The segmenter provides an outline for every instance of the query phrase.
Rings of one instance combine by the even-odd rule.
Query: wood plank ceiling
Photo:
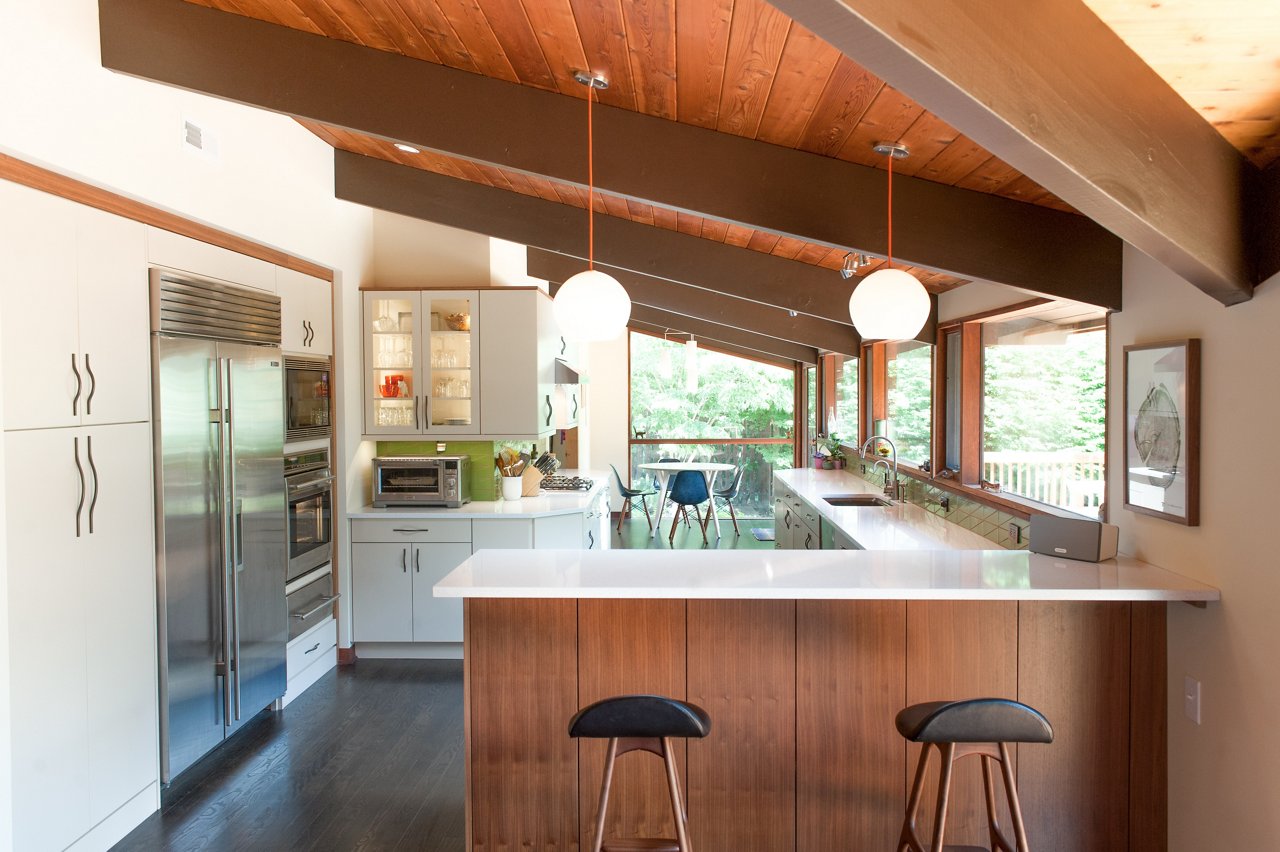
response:
[[[1280,159],[1280,2],[1266,0],[1084,0],[1094,13],[1232,144],[1261,169]]]

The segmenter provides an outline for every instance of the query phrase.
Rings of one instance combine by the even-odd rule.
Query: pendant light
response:
[[[607,88],[609,82],[601,75],[580,71],[574,73],[574,80],[588,87],[588,119],[588,269],[572,276],[561,285],[554,299],[553,308],[555,318],[564,336],[574,341],[601,341],[615,339],[625,331],[631,314],[631,300],[622,285],[608,274],[594,269],[594,199],[592,103],[594,99],[594,90]]]
[[[672,355],[671,348],[668,344],[667,346],[669,329],[666,329],[663,336],[664,344],[659,351],[658,366],[659,377],[665,380],[671,380],[673,373]]]
[[[894,143],[879,143],[872,147],[876,153],[888,155],[888,249],[886,266],[867,276],[854,290],[849,301],[850,316],[856,329],[864,339],[881,340],[897,340],[912,339],[920,332],[928,318],[931,307],[929,295],[923,286],[914,276],[902,269],[892,267],[892,184],[893,160],[907,158],[909,151],[906,146]]]

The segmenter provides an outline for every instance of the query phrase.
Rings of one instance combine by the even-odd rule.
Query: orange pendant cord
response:
[[[886,268],[892,268],[893,213],[892,206],[893,195],[892,190],[892,179],[893,171],[892,166],[894,159],[894,153],[891,149],[888,156],[888,247]]]
[[[594,82],[588,82],[588,210],[589,232],[589,270],[594,270],[594,222],[593,175],[593,131],[592,106],[594,91]]]

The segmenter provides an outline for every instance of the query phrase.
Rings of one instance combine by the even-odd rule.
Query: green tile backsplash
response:
[[[512,446],[527,452],[534,441],[515,442],[499,441],[444,441],[446,449],[442,452],[437,452],[437,440],[423,441],[377,441],[377,456],[386,457],[409,456],[468,456],[470,460],[471,492],[473,501],[495,501],[499,494],[498,474],[494,460],[504,447]],[[547,440],[538,442],[538,452],[546,450]]]
[[[956,523],[1006,549],[1027,549],[1028,521],[957,494],[944,490],[902,473],[901,480],[906,483],[905,496],[908,502],[914,503],[952,523]],[[883,485],[883,476],[877,473],[862,473],[858,460],[854,459],[846,470],[878,485]],[[1017,524],[1020,534],[1017,541],[1008,533],[1011,522]],[[949,510],[943,510],[938,502],[945,496],[949,498]]]

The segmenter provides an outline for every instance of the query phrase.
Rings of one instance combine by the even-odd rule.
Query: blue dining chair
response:
[[[653,522],[647,504],[647,497],[656,494],[653,490],[634,489],[624,484],[616,467],[610,464],[618,489],[619,494],[625,498],[619,516],[617,528],[620,534],[623,520],[628,517],[632,509],[633,498],[639,497],[646,516],[650,531],[653,527]]]
[[[657,460],[658,463],[673,463],[680,462],[680,459],[671,457],[664,457]],[[663,491],[660,485],[660,480],[656,472],[654,475],[653,488],[659,492]],[[668,477],[668,491],[673,477]],[[661,499],[665,500],[670,499],[665,496]]]
[[[731,483],[725,488],[716,489],[711,500],[711,511],[714,518],[716,500],[722,500],[728,506],[736,535],[740,534],[732,501],[737,497],[740,487],[744,469],[740,465],[736,470]]]
[[[673,544],[676,529],[682,515],[688,523],[688,507],[692,506],[697,507],[710,500],[705,478],[700,471],[684,470],[677,473],[668,495],[670,500],[678,506],[673,520],[668,544]],[[700,509],[696,509],[704,544],[708,543],[706,532],[706,522],[702,517]]]

